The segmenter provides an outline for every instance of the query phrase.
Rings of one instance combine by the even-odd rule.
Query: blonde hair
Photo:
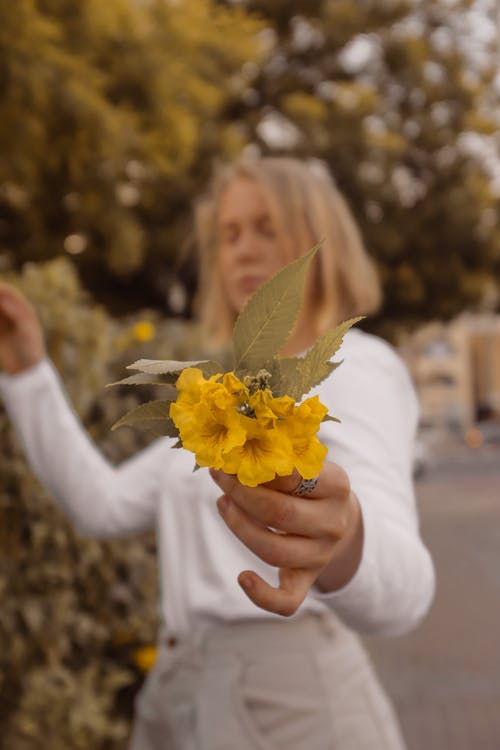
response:
[[[314,317],[317,336],[347,318],[376,312],[381,302],[380,285],[374,264],[367,254],[358,228],[347,204],[327,173],[297,159],[285,157],[264,157],[259,159],[242,159],[216,170],[209,195],[200,200],[195,209],[195,228],[199,257],[199,286],[197,309],[206,343],[215,346],[224,344],[230,337],[235,317],[223,292],[217,262],[217,210],[221,195],[236,178],[252,179],[262,190],[266,198],[275,233],[288,263],[304,254],[315,244],[323,239],[323,244],[314,261]]]

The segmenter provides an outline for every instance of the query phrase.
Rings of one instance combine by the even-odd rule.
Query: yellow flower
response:
[[[327,410],[315,395],[297,406],[290,396],[274,398],[270,389],[260,389],[250,395],[247,387],[231,372],[215,375],[206,380],[200,368],[189,367],[183,370],[176,383],[178,394],[176,402],[170,405],[170,415],[178,429],[183,446],[194,453],[198,465],[212,467],[236,475],[242,484],[253,486],[272,480],[277,475],[290,475],[295,467],[304,478],[311,478],[320,472],[327,450],[318,440],[316,433]]]
[[[258,390],[248,398],[248,404],[255,415],[255,417],[263,427],[270,428],[274,427],[278,418],[272,407],[273,400],[272,393],[269,389],[264,390]]]
[[[327,454],[327,448],[319,440],[316,435],[311,435],[302,439],[300,436],[292,437],[293,464],[301,476],[305,479],[310,479],[318,475],[320,472]]]
[[[275,426],[278,419],[284,419],[293,414],[295,403],[291,397],[285,396],[277,398],[273,397],[271,389],[266,389],[257,391],[248,398],[248,403],[258,421],[264,426],[268,428]]]
[[[315,425],[317,431],[322,420],[329,410],[319,401],[319,398],[316,394],[314,397],[310,397],[304,401],[295,408],[295,416],[299,418],[304,423]]]
[[[207,466],[218,469],[222,467],[224,454],[234,448],[243,444],[246,438],[246,432],[242,424],[242,417],[234,408],[233,404],[228,404],[228,408],[224,409],[219,406],[211,408],[205,403],[200,403],[193,411],[193,419],[185,423],[179,431],[183,446],[194,453],[198,466]]]
[[[157,656],[157,650],[155,646],[145,646],[135,650],[132,655],[134,663],[144,672],[148,672],[155,664]]]
[[[293,398],[287,395],[273,399],[271,404],[271,408],[278,418],[284,419],[290,416],[294,413],[295,407],[295,402]]]
[[[207,382],[203,375],[202,371],[198,368],[192,367],[188,367],[183,369],[176,382],[176,387],[178,392],[177,403],[189,403],[194,404],[199,402],[201,395],[202,388]]]
[[[327,454],[327,449],[319,440],[316,434],[322,419],[327,414],[327,409],[319,400],[318,395],[305,400],[301,405],[295,407],[293,415],[278,423],[277,428],[280,433],[288,438],[291,444],[294,465],[303,478],[307,479],[312,478],[320,472]]]
[[[246,441],[241,445],[236,447],[225,455],[221,468],[227,473],[235,474],[242,484],[253,487],[276,478],[276,474],[284,476],[292,473],[293,469],[292,451],[290,442],[286,435],[275,429],[266,429],[258,420],[248,417],[241,417],[246,431]]]
[[[248,399],[248,390],[241,380],[236,377],[233,372],[227,372],[223,377],[222,382],[224,386],[229,392],[237,397],[240,401]]]
[[[170,415],[178,429],[183,446],[194,453],[198,466],[208,466],[217,469],[221,468],[224,453],[244,443],[247,434],[242,425],[242,416],[237,408],[240,404],[239,391],[246,391],[242,383],[231,372],[225,375],[222,383],[216,382],[220,375],[216,375],[206,380],[199,368],[186,368],[177,381],[178,398],[170,407]]]
[[[193,410],[198,405],[208,389],[217,388],[221,388],[220,384],[216,382],[220,375],[215,375],[207,381],[204,377],[202,371],[198,368],[190,367],[183,370],[176,382],[176,386],[178,393],[177,399],[170,407],[170,416],[180,432],[184,425],[189,424],[194,418]]]
[[[154,338],[156,334],[156,329],[153,323],[149,321],[140,321],[133,326],[132,333],[134,339],[142,343],[148,342]]]

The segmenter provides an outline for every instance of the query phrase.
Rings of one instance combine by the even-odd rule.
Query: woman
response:
[[[341,349],[342,366],[314,391],[342,423],[323,423],[319,435],[328,448],[328,457],[316,483],[305,485],[298,476],[280,477],[264,486],[249,488],[223,472],[192,471],[192,455],[171,449],[164,438],[116,469],[110,465],[90,442],[68,405],[56,374],[46,358],[40,326],[27,301],[6,285],[0,287],[0,360],[5,371],[0,388],[36,473],[83,533],[105,537],[158,528],[163,623],[159,639],[159,657],[138,698],[131,750],[246,750],[251,748],[293,750],[396,750],[404,747],[394,715],[354,632],[396,635],[416,626],[430,606],[434,584],[432,562],[419,536],[410,462],[419,408],[403,362],[385,342],[355,329],[347,334]],[[205,341],[214,349],[227,343],[233,322],[251,294],[275,272],[324,237],[309,274],[302,311],[282,355],[304,353],[319,334],[346,318],[373,311],[379,303],[379,285],[349,210],[330,180],[297,160],[279,158],[238,162],[217,174],[210,196],[198,204],[196,222],[200,259],[199,313]]]

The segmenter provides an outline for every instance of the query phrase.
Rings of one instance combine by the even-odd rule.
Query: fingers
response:
[[[345,472],[334,464],[327,462],[320,476],[318,484],[312,494],[305,497],[297,497],[286,493],[298,486],[297,476],[281,477],[268,484],[253,488],[244,486],[233,476],[220,472],[211,471],[212,476],[224,493],[229,496],[239,508],[260,524],[292,534],[317,538],[326,535],[336,537],[343,535],[345,525],[343,509],[347,504],[350,492],[350,486]]]
[[[33,307],[21,293],[11,285],[5,284],[0,284],[0,368],[9,374],[16,374],[35,364],[45,356],[45,348],[42,330],[40,323]]]
[[[315,489],[304,497],[308,499],[321,498],[333,495],[342,494],[347,496],[350,490],[350,485],[348,477],[345,471],[339,465],[326,461],[321,472],[318,476],[318,480]],[[293,494],[298,487],[301,481],[301,477],[296,469],[292,475],[282,477],[278,477],[262,486],[288,494]]]
[[[280,570],[280,584],[279,588],[272,587],[253,571],[245,571],[240,574],[238,581],[246,594],[255,605],[267,611],[288,617],[294,614],[302,603],[315,579],[315,573],[308,570],[292,569]]]
[[[0,283],[0,311],[6,317],[14,323],[19,321],[26,317],[26,315],[33,316],[34,311],[31,305],[25,297],[14,287],[8,284]]]
[[[277,477],[273,480],[255,488],[250,488],[240,483],[234,475],[230,475],[220,471],[211,470],[212,477],[225,492],[232,495],[240,493],[241,489],[246,490],[268,489],[278,491],[285,494],[293,494],[300,483],[301,475],[295,470],[290,476]],[[307,495],[307,499],[322,498],[338,494],[348,496],[350,489],[350,483],[346,473],[339,465],[326,461],[318,477],[318,481],[314,490]]]
[[[234,476],[210,469],[211,475],[224,493],[217,503],[220,514],[228,527],[242,543],[264,562],[279,569],[280,584],[278,588],[272,587],[253,571],[244,571],[237,579],[248,596],[258,607],[286,616],[292,615],[300,605],[319,574],[331,568],[331,561],[335,557],[335,568],[340,567],[340,585],[349,578],[360,560],[357,547],[354,563],[347,568],[341,561],[348,556],[343,549],[351,546],[352,528],[356,516],[352,508],[358,508],[357,501],[351,490],[347,475],[339,466],[326,461],[314,491],[306,497],[298,497],[291,494],[301,480],[299,476],[280,477],[265,485],[254,487],[243,486]],[[329,577],[324,589],[331,590]]]
[[[314,539],[292,534],[279,534],[252,518],[226,495],[218,499],[217,505],[221,515],[226,524],[242,543],[262,560],[272,566],[280,568],[321,568],[327,563],[331,552],[331,543],[326,536],[321,539]]]

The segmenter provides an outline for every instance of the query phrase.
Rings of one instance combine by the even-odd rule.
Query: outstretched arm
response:
[[[128,534],[154,527],[160,480],[159,467],[165,467],[165,461],[157,455],[168,451],[164,441],[160,441],[117,468],[108,462],[88,437],[67,399],[58,376],[50,362],[46,359],[42,330],[34,309],[18,291],[9,285],[0,284],[0,365],[6,374],[0,375],[0,390],[7,410],[16,428],[32,468],[59,505],[69,516],[81,533],[102,537]]]

